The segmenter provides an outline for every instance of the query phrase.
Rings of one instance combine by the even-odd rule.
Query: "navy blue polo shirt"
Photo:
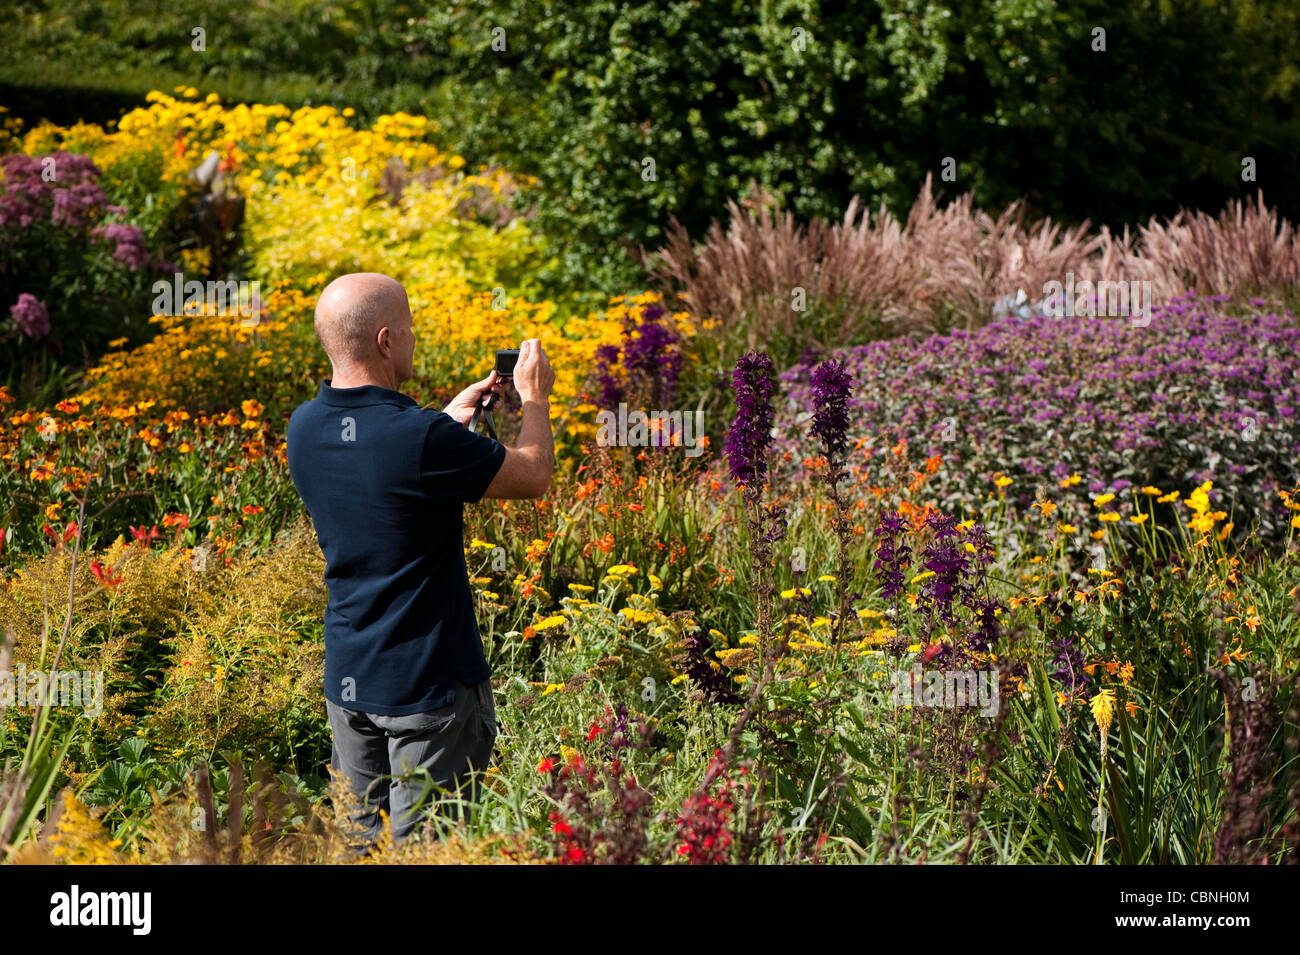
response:
[[[292,414],[286,436],[289,472],[312,520],[326,563],[325,577],[329,593],[325,616],[325,697],[341,707],[385,715],[402,715],[438,709],[454,703],[456,680],[473,687],[490,677],[476,621],[463,550],[462,503],[480,500],[505,458],[505,447],[487,436],[470,431],[442,411],[422,408],[405,394],[375,385],[336,390],[325,379],[316,398],[303,403]]]

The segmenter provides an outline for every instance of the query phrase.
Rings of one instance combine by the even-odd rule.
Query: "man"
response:
[[[339,276],[320,294],[314,326],[333,369],[316,396],[293,411],[286,436],[290,474],[313,522],[326,563],[325,698],[334,740],[332,767],[348,779],[367,810],[356,818],[371,846],[381,830],[380,808],[388,812],[398,842],[412,834],[420,813],[437,795],[429,783],[446,790],[466,788],[471,799],[478,795],[477,775],[487,767],[497,732],[490,677],[474,615],[463,551],[462,504],[484,498],[540,498],[549,486],[554,454],[548,402],[555,375],[537,339],[522,342],[513,380],[522,402],[522,423],[516,448],[467,430],[475,407],[504,386],[493,373],[461,392],[443,411],[422,408],[396,388],[412,375],[416,339],[406,292],[396,280],[372,272]]]

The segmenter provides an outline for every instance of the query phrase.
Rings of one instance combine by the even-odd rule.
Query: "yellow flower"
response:
[[[1013,479],[1009,478],[999,472],[995,476],[994,483],[997,488],[1004,488],[1013,483]]]
[[[1120,520],[1120,514],[1117,512],[1106,512],[1099,515],[1099,520],[1103,522],[1116,522]]]
[[[1099,496],[1093,500],[1094,506],[1100,507],[1107,503],[1112,502],[1115,498],[1115,494],[1111,493],[1107,493]]]
[[[1080,475],[1076,472],[1066,479],[1065,479],[1058,483],[1061,488],[1067,488],[1078,484],[1081,480]]]
[[[1176,501],[1180,495],[1179,491],[1176,490],[1157,498],[1157,503],[1170,503]]]
[[[631,576],[636,574],[637,570],[633,565],[627,564],[621,564],[610,567],[607,572],[610,575],[621,577]]]
[[[621,610],[619,615],[624,617],[633,623],[647,623],[655,621],[659,619],[659,615],[654,613],[629,607],[626,607]]]
[[[1161,490],[1152,486],[1146,486],[1141,489],[1143,493],[1149,496],[1159,496],[1163,494]]]
[[[1135,524],[1141,524],[1148,519],[1149,515],[1145,513],[1133,515],[1130,516],[1130,521]]]
[[[471,549],[493,549],[494,545],[484,540],[477,538],[472,538],[470,545]]]
[[[1050,517],[1056,508],[1055,503],[1049,500],[1044,499],[1040,499],[1032,505],[1040,509],[1044,517]]]
[[[588,594],[593,592],[594,588],[588,585],[573,583],[569,583],[569,589],[574,593],[580,595]]]
[[[1100,691],[1090,702],[1090,708],[1100,731],[1104,734],[1109,730],[1114,715],[1115,701],[1114,691],[1108,688]]]
[[[797,594],[803,596],[807,596],[811,595],[811,590],[808,588],[792,588],[781,592],[780,595],[783,599],[793,599]]]
[[[563,615],[555,614],[546,617],[532,625],[534,630],[539,632],[555,628],[564,624],[567,620]]]
[[[1066,523],[1058,525],[1058,531],[1063,534],[1074,534],[1078,529],[1073,525]]]

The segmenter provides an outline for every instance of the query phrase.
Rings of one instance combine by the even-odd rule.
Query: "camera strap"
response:
[[[482,420],[488,436],[499,442],[490,408],[495,405],[497,400],[494,394],[486,408],[480,404],[476,406],[469,425],[469,430],[476,431],[479,421]]]

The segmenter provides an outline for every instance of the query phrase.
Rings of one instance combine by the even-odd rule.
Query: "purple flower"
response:
[[[842,361],[830,360],[817,366],[813,373],[811,384],[815,411],[810,435],[821,439],[827,459],[834,467],[842,460],[847,447],[847,434],[849,419],[847,408],[852,379]]]
[[[29,293],[20,293],[17,304],[10,306],[11,317],[18,329],[31,338],[43,338],[51,332],[50,318],[45,304]]]
[[[911,563],[911,552],[909,544],[903,535],[907,525],[903,517],[896,512],[889,512],[881,515],[879,524],[873,533],[877,546],[877,558],[872,571],[881,585],[883,599],[895,600],[904,590],[906,572]]]
[[[747,487],[761,485],[767,474],[766,456],[772,440],[773,412],[772,398],[775,390],[774,370],[770,357],[762,352],[752,352],[738,359],[733,376],[733,388],[736,398],[737,410],[730,427],[725,451],[733,481]]]
[[[130,269],[137,271],[145,266],[149,260],[149,255],[145,245],[143,232],[139,227],[118,223],[111,223],[92,229],[92,235],[115,245],[113,257],[127,264]]]

